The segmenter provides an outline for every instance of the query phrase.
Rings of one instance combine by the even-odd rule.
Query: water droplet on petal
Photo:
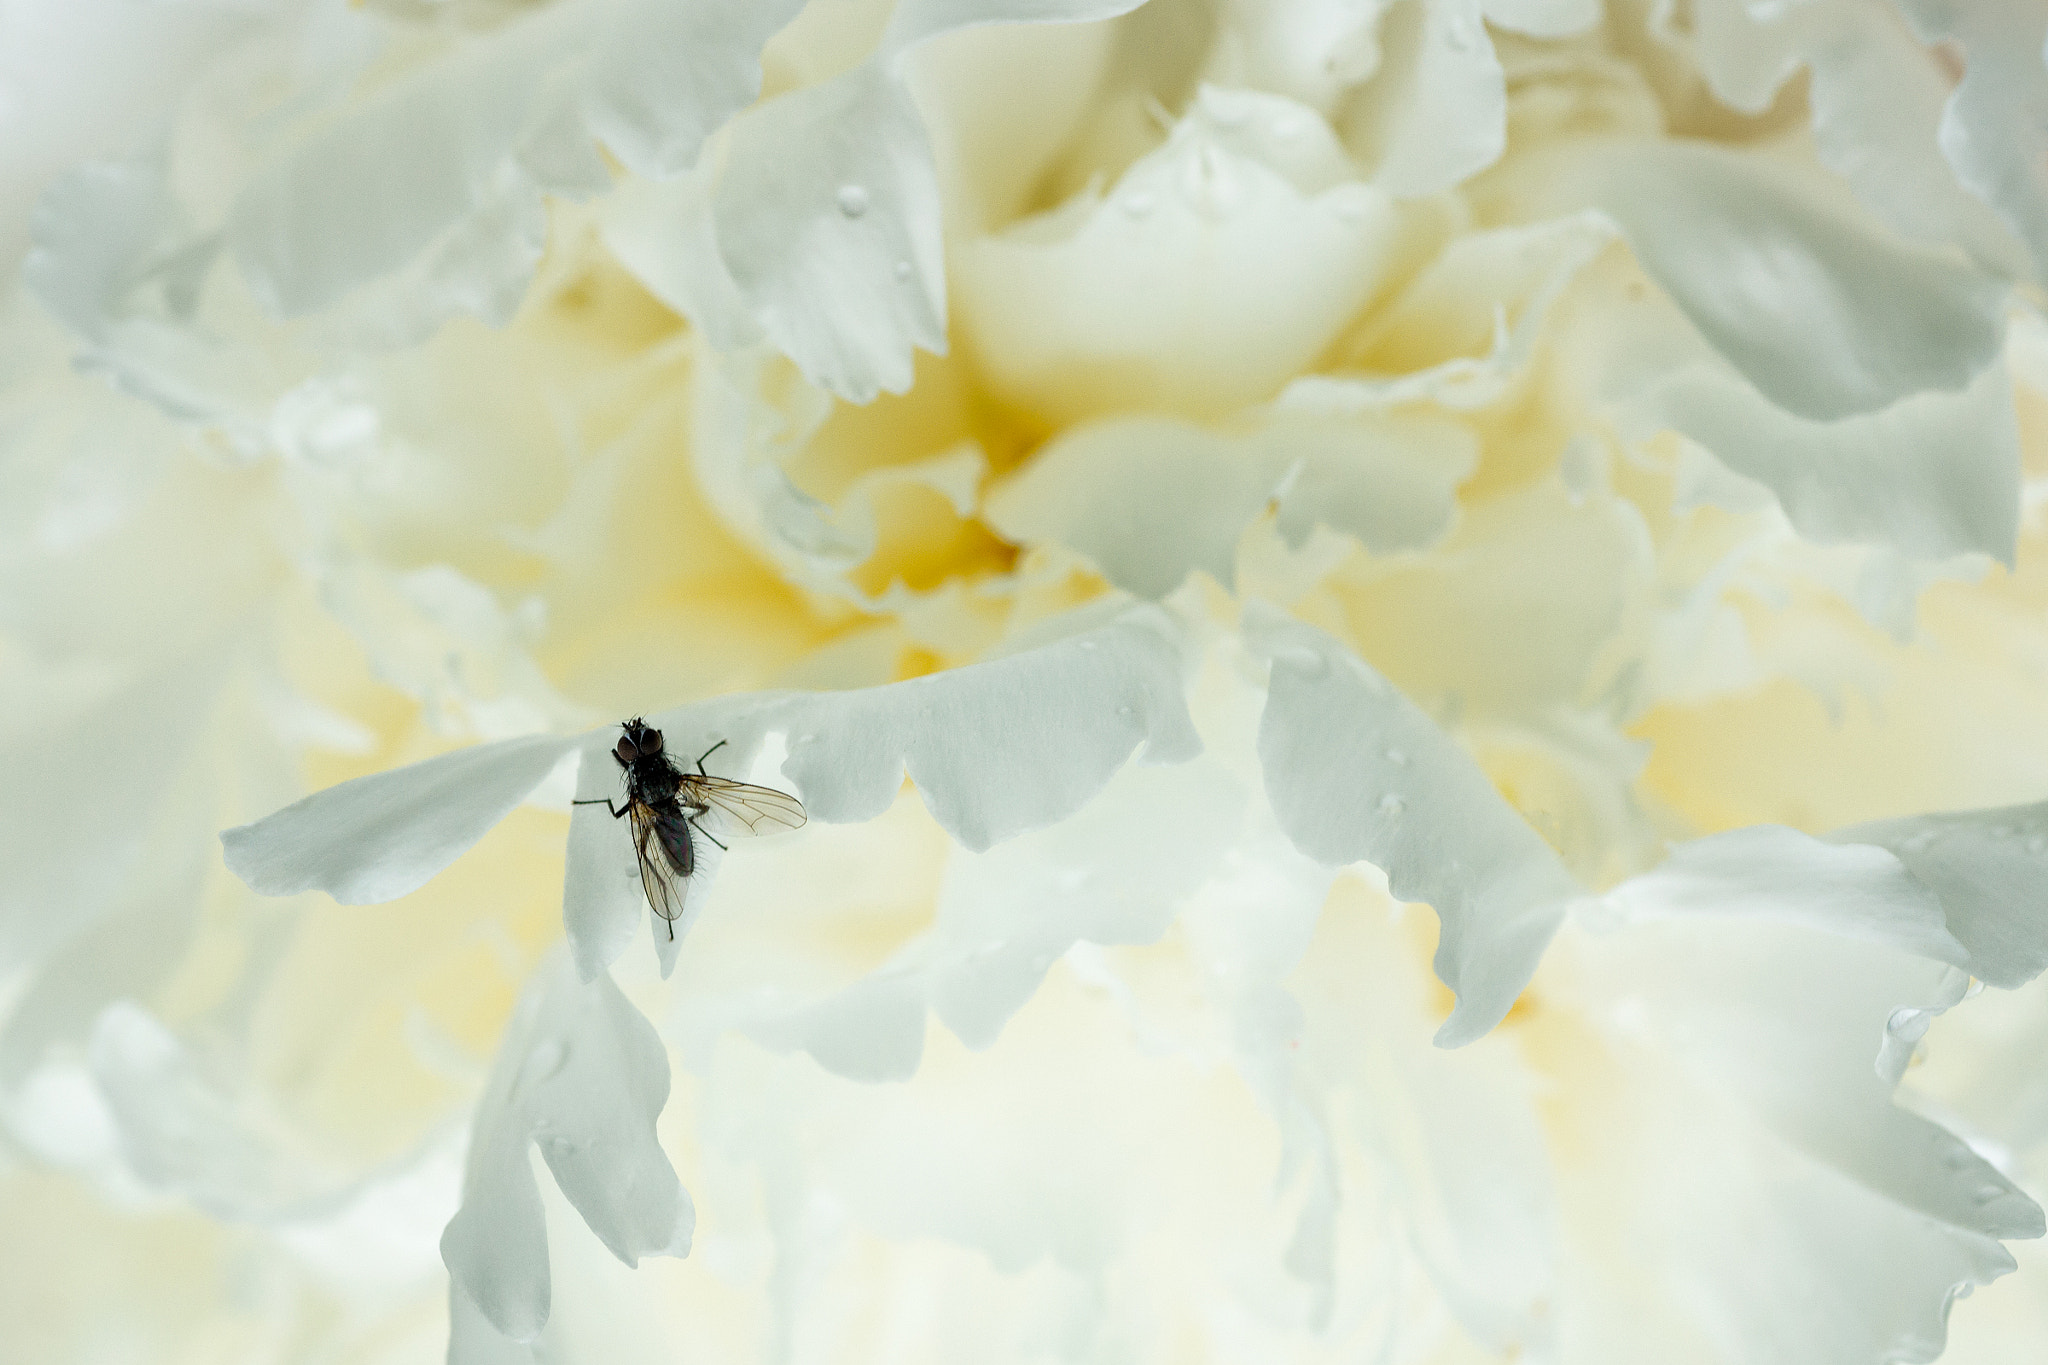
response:
[[[837,194],[837,203],[842,214],[849,219],[859,218],[868,210],[870,202],[868,192],[862,187],[856,184],[848,184],[840,187]]]
[[[1381,796],[1377,804],[1377,810],[1382,814],[1388,816],[1398,816],[1405,811],[1405,800],[1400,795],[1393,793],[1388,793]]]

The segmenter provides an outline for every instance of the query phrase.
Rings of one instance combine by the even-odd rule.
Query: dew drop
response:
[[[1404,751],[1396,747],[1390,747],[1384,750],[1383,755],[1386,761],[1397,766],[1408,766],[1409,758]]]
[[[1377,810],[1382,814],[1388,816],[1399,816],[1405,809],[1405,800],[1400,795],[1393,793],[1388,793],[1381,796],[1377,804]]]
[[[1156,205],[1156,198],[1152,193],[1144,191],[1131,191],[1121,197],[1120,202],[1125,214],[1134,219],[1142,219],[1148,216]]]
[[[842,214],[849,219],[856,219],[865,214],[871,204],[867,190],[856,184],[848,184],[840,187],[837,193],[837,203]]]

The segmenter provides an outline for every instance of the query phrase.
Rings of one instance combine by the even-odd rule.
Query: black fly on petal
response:
[[[669,923],[670,939],[683,909],[687,880],[696,868],[694,836],[700,834],[722,849],[726,846],[697,822],[715,808],[736,823],[733,831],[752,835],[802,827],[807,819],[800,801],[786,793],[709,774],[703,761],[726,743],[721,739],[695,761],[696,773],[684,772],[666,753],[662,732],[636,717],[622,723],[623,735],[612,753],[624,772],[627,790],[624,808],[617,808],[607,797],[576,801],[572,804],[604,804],[615,819],[630,816],[642,884],[651,908]]]

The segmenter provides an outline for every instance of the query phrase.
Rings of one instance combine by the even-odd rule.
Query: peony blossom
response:
[[[0,997],[0,1359],[94,1362],[1018,1361],[2027,1362],[2048,1342],[2048,1094],[2038,1065],[2048,1033],[2048,497],[2048,12],[1995,0],[531,0],[0,2],[0,679],[9,702]],[[616,726],[643,714],[676,753],[802,800],[801,831],[705,844],[672,938],[647,904],[622,820]]]

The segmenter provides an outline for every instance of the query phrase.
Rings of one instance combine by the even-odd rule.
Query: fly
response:
[[[721,739],[696,760],[694,774],[681,769],[666,755],[662,732],[635,718],[622,722],[624,734],[612,753],[624,772],[627,790],[624,807],[615,807],[609,798],[577,800],[571,804],[604,804],[615,819],[630,816],[641,881],[651,909],[669,923],[669,938],[675,938],[674,923],[682,914],[687,879],[694,873],[696,861],[694,835],[701,835],[723,850],[726,846],[697,822],[714,809],[732,818],[735,830],[749,835],[803,827],[806,818],[801,802],[784,792],[708,774],[703,761],[727,742]]]

